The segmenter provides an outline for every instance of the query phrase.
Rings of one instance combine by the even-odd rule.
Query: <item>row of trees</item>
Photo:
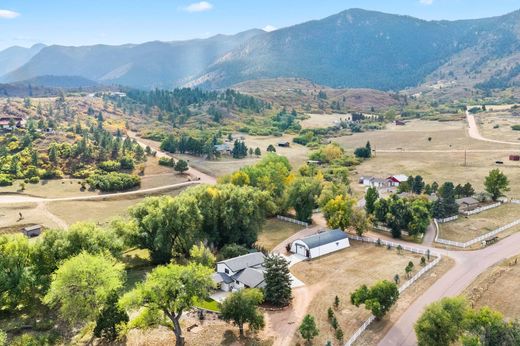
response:
[[[450,297],[431,304],[427,307],[415,325],[415,330],[419,345],[430,346],[448,346],[457,342],[464,345],[518,345],[520,342],[520,325],[517,321],[511,322],[507,322],[501,313],[493,310],[488,307],[477,309],[471,308],[466,300],[461,297]]]

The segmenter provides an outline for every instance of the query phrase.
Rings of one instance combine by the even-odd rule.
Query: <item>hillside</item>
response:
[[[258,30],[250,30],[232,36],[218,35],[205,39],[175,42],[149,42],[137,45],[129,45],[115,46],[103,45],[76,47],[51,46],[44,49],[26,64],[20,68],[4,76],[4,80],[9,82],[25,80],[45,75],[64,76],[78,76],[107,84],[120,84],[134,87],[151,88],[159,87],[170,88],[182,84],[188,79],[202,72],[211,63],[219,57],[252,37],[265,32]]]
[[[518,12],[500,17],[476,20],[452,21],[425,21],[410,17],[355,9],[345,11],[321,20],[309,22],[275,31],[255,38],[223,57],[194,83],[213,88],[261,77],[296,76],[334,87],[366,87],[380,89],[400,89],[421,83],[423,79],[464,52],[475,50],[479,52],[477,61],[485,61],[493,57],[505,58],[518,52],[519,37],[518,32]]]
[[[391,107],[395,107],[399,106],[399,100],[394,94],[372,89],[336,89],[314,83],[308,80],[299,78],[276,78],[274,79],[263,79],[246,81],[233,85],[232,88],[236,90],[256,97],[268,102],[288,108],[293,108],[301,112],[337,112],[358,111],[365,112],[385,110]],[[320,91],[326,94],[326,99],[320,98],[319,95]]]

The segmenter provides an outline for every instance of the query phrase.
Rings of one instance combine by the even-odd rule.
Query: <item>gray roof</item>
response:
[[[472,197],[463,197],[465,198],[456,199],[456,203],[460,205],[461,204],[467,204],[471,205],[474,204],[478,204],[479,202],[478,200]]]
[[[255,252],[248,254],[244,255],[218,262],[218,263],[222,263],[226,265],[230,269],[234,272],[237,272],[243,269],[260,265],[264,263],[265,257],[263,253],[259,252]]]
[[[212,274],[212,278],[214,282],[218,284],[223,282],[227,284],[233,282],[233,279],[228,276],[227,274],[223,273],[216,272]]]
[[[320,233],[307,237],[301,239],[310,249],[314,248],[343,239],[347,238],[347,234],[339,229],[335,229],[337,230],[332,230]]]
[[[233,279],[242,283],[247,286],[252,288],[261,287],[265,286],[264,279],[264,272],[262,269],[252,268],[247,268],[233,276]]]
[[[28,231],[39,230],[43,227],[40,225],[31,225],[33,226],[28,226],[22,229],[25,231]]]

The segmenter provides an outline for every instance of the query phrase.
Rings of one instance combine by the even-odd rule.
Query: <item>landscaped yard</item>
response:
[[[462,242],[468,241],[482,235],[492,231],[502,226],[510,223],[520,218],[520,204],[507,203],[496,208],[490,209],[480,213],[466,217],[459,215],[459,219],[439,225],[440,231],[439,238]],[[516,230],[520,229],[520,226],[516,226],[510,230]]]
[[[470,301],[476,309],[484,306],[488,306],[503,313],[506,318],[511,320],[520,318],[520,291],[517,287],[520,287],[520,265],[518,260],[520,256],[507,259],[490,268],[479,276],[463,293]]]
[[[389,250],[384,247],[377,247],[373,244],[361,243],[352,240],[350,248],[311,261],[301,262],[291,268],[292,273],[306,284],[309,291],[315,291],[310,296],[310,304],[306,312],[315,317],[320,334],[313,342],[317,345],[323,345],[329,340],[335,342],[333,329],[327,319],[327,309],[332,306],[336,295],[340,298],[341,304],[335,314],[347,340],[364,322],[371,314],[362,305],[358,308],[350,303],[350,294],[363,284],[371,285],[380,280],[386,279],[392,282],[395,274],[399,275],[403,284],[406,279],[405,268],[409,261],[413,262],[415,266],[412,275],[420,269],[420,255],[403,252],[400,256],[395,249]],[[304,344],[299,334],[293,338],[293,343]]]
[[[261,246],[270,251],[283,241],[299,231],[302,230],[302,226],[272,218],[267,220],[258,236],[257,244]]]

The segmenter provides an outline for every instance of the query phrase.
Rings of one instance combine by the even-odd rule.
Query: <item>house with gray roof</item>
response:
[[[213,280],[222,291],[233,291],[245,288],[263,288],[265,285],[264,277],[265,269],[263,266],[265,259],[265,255],[259,251],[218,262],[216,266],[216,272],[212,275]]]
[[[310,259],[316,258],[324,255],[350,247],[349,239],[346,233],[338,229],[321,231],[316,234],[299,239],[298,239],[291,243],[291,252],[295,254],[301,255]]]
[[[456,199],[456,202],[459,207],[459,212],[462,211],[467,211],[475,209],[479,207],[480,206],[480,202],[476,199],[473,197],[466,197],[462,198]]]

